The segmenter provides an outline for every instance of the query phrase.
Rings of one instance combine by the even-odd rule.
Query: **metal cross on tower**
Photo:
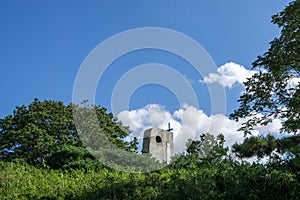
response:
[[[174,129],[170,127],[170,122],[168,123],[168,127],[167,131],[172,131]]]

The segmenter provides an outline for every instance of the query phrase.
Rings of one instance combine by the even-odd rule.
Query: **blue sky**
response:
[[[77,72],[86,56],[101,42],[113,35],[133,28],[150,27],[162,27],[178,31],[192,38],[204,47],[215,63],[219,67],[232,62],[244,67],[235,69],[250,69],[253,61],[268,49],[268,43],[280,33],[279,29],[271,23],[271,16],[284,8],[291,1],[273,0],[253,0],[249,1],[233,0],[222,1],[218,0],[148,0],[108,0],[73,1],[59,0],[50,1],[30,0],[23,1],[9,0],[1,0],[0,5],[0,53],[1,95],[0,118],[10,114],[17,105],[28,104],[36,97],[42,100],[48,99],[63,101],[67,104],[71,102],[73,86]],[[96,95],[96,103],[109,109],[112,90],[119,78],[130,69],[138,65],[151,62],[161,63],[173,67],[187,78],[196,92],[200,102],[199,109],[210,116],[210,100],[207,93],[206,82],[198,82],[206,77],[198,76],[190,65],[176,55],[161,51],[148,49],[127,54],[116,60],[107,70],[99,83]],[[156,104],[160,105],[168,112],[172,114],[181,108],[175,96],[166,88],[156,85],[145,85],[137,90],[130,99],[129,110],[137,110],[147,105]],[[242,84],[235,84],[226,88],[227,104],[226,116],[239,106],[236,102],[243,88]],[[217,80],[210,80],[216,84]]]

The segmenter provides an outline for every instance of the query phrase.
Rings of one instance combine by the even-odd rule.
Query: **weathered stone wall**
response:
[[[147,129],[144,133],[143,145],[142,152],[145,153],[150,153],[152,157],[156,159],[161,162],[167,161],[165,162],[169,163],[174,155],[173,134],[173,133],[162,129],[156,128],[150,128],[152,129]]]

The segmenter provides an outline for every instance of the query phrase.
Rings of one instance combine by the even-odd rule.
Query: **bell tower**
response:
[[[172,158],[174,155],[173,134],[171,131],[174,130],[170,128],[170,122],[168,130],[165,130],[157,128],[153,128],[147,129],[144,133],[143,143],[142,148],[142,152],[144,153],[148,153],[150,154],[152,158],[154,158],[160,162],[165,162],[168,164],[170,163]]]

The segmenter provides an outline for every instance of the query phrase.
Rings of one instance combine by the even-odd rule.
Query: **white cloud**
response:
[[[286,89],[296,89],[300,82],[300,78],[298,77],[293,77],[288,80]],[[293,94],[294,92],[295,91],[290,91],[290,94]]]
[[[171,123],[173,128],[174,128],[174,131],[180,129],[180,124],[177,120],[173,119],[172,115],[164,109],[164,107],[160,105],[156,104],[150,104],[142,108],[129,111],[126,110],[121,112],[117,115],[118,120],[122,121],[122,122],[124,126],[129,126],[130,130],[133,132],[132,136],[137,137],[141,139],[143,136],[143,132],[147,129],[152,127],[156,127],[164,129],[167,129],[168,123],[169,122]]]
[[[205,83],[216,83],[222,85],[222,86],[232,88],[232,86],[236,83],[242,84],[249,78],[256,73],[257,73],[257,71],[251,70],[249,70],[242,66],[233,62],[230,62],[223,65],[217,69],[217,73],[210,73],[206,76],[205,76],[203,80],[200,80],[200,82]]]
[[[139,109],[128,111],[123,111],[119,113],[118,118],[125,126],[129,126],[132,132],[132,137],[138,137],[141,144],[144,131],[149,128],[156,127],[164,129],[168,129],[168,123],[170,122],[173,129],[174,137],[174,148],[176,153],[181,152],[185,149],[185,145],[188,139],[199,139],[199,136],[204,133],[209,133],[215,135],[215,136],[221,133],[225,136],[225,146],[231,146],[236,142],[241,143],[244,139],[244,133],[237,131],[243,121],[237,122],[230,119],[222,114],[213,115],[209,116],[202,111],[192,106],[186,105],[172,113],[165,110],[163,106],[156,104],[151,104]],[[267,133],[269,132],[274,134],[279,133],[279,129],[281,128],[281,121],[275,119],[273,123],[271,123],[267,126],[259,126],[253,131],[253,135],[257,135],[261,133]]]

